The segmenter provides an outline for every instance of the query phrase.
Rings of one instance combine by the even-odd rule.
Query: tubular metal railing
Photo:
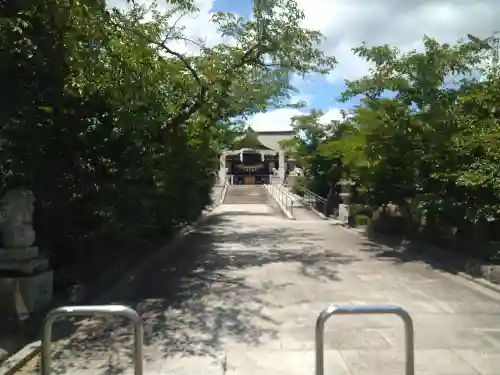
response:
[[[55,308],[49,312],[45,318],[43,325],[41,353],[41,375],[50,375],[51,371],[51,354],[52,332],[52,326],[57,319],[62,317],[77,316],[115,316],[124,317],[132,322],[134,329],[134,375],[143,375],[143,345],[144,333],[143,322],[141,318],[134,309],[126,306],[118,305],[99,305],[97,306],[71,306]]]
[[[326,321],[331,317],[335,315],[395,315],[400,317],[404,323],[405,339],[405,375],[415,375],[414,340],[414,331],[412,319],[408,312],[404,309],[398,306],[385,305],[383,306],[340,306],[332,305],[322,311],[319,315],[316,321],[315,336],[316,368],[315,375],[324,375],[324,334]]]
[[[55,320],[62,317],[77,316],[119,316],[127,318],[134,324],[133,358],[135,375],[143,375],[144,371],[143,347],[144,333],[143,321],[135,310],[129,307],[118,305],[104,305],[102,306],[72,306],[56,308],[49,312],[44,321],[43,328],[41,354],[41,375],[51,375],[51,353],[52,327]],[[401,318],[404,324],[405,340],[405,375],[415,375],[414,330],[412,318],[406,310],[401,307],[389,305],[375,306],[343,306],[331,305],[323,310],[316,319],[315,334],[315,375],[324,375],[324,362],[325,358],[324,347],[325,324],[333,315],[395,315]]]
[[[266,186],[271,196],[275,198],[290,215],[293,216],[294,199],[292,195],[285,190],[284,188],[279,185],[274,185],[268,184]]]
[[[326,205],[327,200],[319,195],[311,191],[304,187],[300,186],[298,189],[301,197],[302,202],[310,207],[311,207],[323,214],[325,213]]]
[[[226,176],[221,190],[219,199],[219,203],[222,204],[225,198],[226,194],[230,184],[230,176]]]

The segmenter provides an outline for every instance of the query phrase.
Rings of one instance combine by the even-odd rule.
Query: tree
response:
[[[333,149],[333,144],[340,139],[349,127],[347,121],[331,121],[325,124],[320,120],[324,114],[323,111],[313,110],[308,114],[292,118],[291,124],[294,131],[295,135],[292,139],[284,142],[283,144],[297,161],[302,165],[308,178],[305,186],[314,192],[326,198],[326,204],[323,208],[325,215],[329,215],[333,212],[334,206],[340,202],[338,184],[341,178],[345,173],[345,168],[342,162],[342,154]]]
[[[238,127],[234,120],[275,106],[283,106],[291,88],[289,80],[290,74],[326,73],[333,67],[334,59],[323,54],[318,46],[322,38],[320,33],[299,27],[303,15],[293,0],[275,0],[256,3],[252,21],[227,13],[217,13],[213,18],[222,32],[235,42],[208,47],[198,40],[199,54],[187,56],[171,49],[172,42],[186,39],[182,29],[175,25],[179,15],[198,12],[190,0],[171,1],[170,10],[164,13],[132,3],[129,11],[109,10],[103,0],[77,2],[66,0],[1,2],[0,45],[2,96],[0,139],[2,143],[0,155],[3,190],[18,186],[33,188],[39,201],[36,212],[37,243],[52,252],[57,270],[92,279],[96,273],[142,248],[141,244],[164,236],[198,216],[210,200],[215,162],[219,149],[230,142]]]
[[[363,46],[355,50],[359,55],[374,63],[375,67],[370,75],[358,81],[348,83],[348,89],[344,94],[344,100],[360,94],[364,96],[361,106],[354,109],[354,119],[364,139],[363,153],[369,173],[365,174],[364,183],[373,194],[372,202],[379,205],[389,201],[397,203],[414,224],[415,203],[426,212],[428,226],[442,229],[450,226],[465,230],[470,235],[470,230],[498,220],[499,215],[498,174],[498,95],[497,91],[498,74],[492,69],[480,83],[473,76],[485,54],[485,47],[491,40],[483,42],[459,42],[455,45],[441,44],[429,38],[424,38],[425,51],[420,53],[415,51],[403,54],[387,46],[369,48]],[[342,148],[347,148],[353,138],[344,138]],[[395,93],[391,99],[381,95],[388,91]]]
[[[325,173],[335,161],[324,156],[318,151],[321,144],[332,136],[337,126],[337,122],[333,121],[327,124],[322,123],[321,118],[324,114],[321,110],[312,110],[309,114],[296,116],[291,119],[291,126],[295,134],[291,140],[284,141],[282,145],[302,167],[306,176],[311,177],[312,183],[307,187],[314,191],[320,193],[326,189],[325,194],[328,190],[328,186]]]
[[[340,159],[344,172],[354,179],[366,202],[375,207],[391,202],[397,204],[407,219],[409,233],[413,235],[420,226],[419,216],[424,213],[427,221],[424,229],[431,230],[439,237],[446,237],[449,232],[458,234],[460,243],[471,243],[463,240],[471,238],[478,244],[493,237],[500,218],[499,171],[499,72],[494,64],[484,71],[480,68],[489,54],[497,56],[498,39],[495,35],[484,40],[473,38],[469,41],[459,41],[455,44],[442,44],[428,37],[423,39],[424,51],[403,53],[387,45],[373,47],[361,46],[353,51],[374,66],[367,76],[355,81],[347,82],[347,89],[340,100],[346,101],[361,95],[361,103],[349,111],[349,115],[337,137],[322,140],[317,148],[324,157]],[[316,154],[309,152],[309,158]]]

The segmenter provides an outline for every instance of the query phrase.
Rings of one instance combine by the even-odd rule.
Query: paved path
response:
[[[223,186],[221,185],[219,186],[214,186],[212,190],[212,199],[214,204],[219,204],[221,199],[223,188]]]
[[[293,211],[292,213],[296,220],[303,221],[315,221],[324,220],[321,218],[316,214],[304,205],[300,200],[296,200],[293,207]]]
[[[177,264],[165,258],[157,261],[137,277],[129,299],[123,302],[133,304],[144,317],[147,332],[145,342],[146,374],[212,375],[233,374],[303,375],[314,373],[314,324],[318,313],[329,304],[395,304],[405,306],[413,316],[416,334],[417,375],[500,375],[500,295],[453,276],[448,276],[417,262],[400,262],[396,254],[370,242],[358,234],[324,222],[296,222],[285,219],[268,205],[219,205],[200,229],[187,237],[180,247],[185,260]],[[326,328],[326,373],[334,375],[403,375],[402,324],[396,317],[349,317],[333,317]],[[68,342],[62,341],[54,362],[54,374],[131,374],[130,351],[123,346],[130,344],[130,329],[119,321],[86,321]],[[33,362],[20,373],[34,375],[36,367]]]

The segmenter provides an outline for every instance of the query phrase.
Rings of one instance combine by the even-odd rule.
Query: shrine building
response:
[[[226,150],[221,153],[220,158],[220,168],[219,175],[220,181],[224,181],[226,177],[231,184],[258,184],[283,183],[289,171],[295,167],[295,163],[282,147],[281,142],[294,138],[294,131],[255,131],[249,127],[244,134],[237,139],[232,150]]]

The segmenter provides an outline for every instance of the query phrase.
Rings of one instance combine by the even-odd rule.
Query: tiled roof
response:
[[[274,150],[278,152],[281,148],[279,145],[280,142],[286,140],[291,139],[294,135],[293,131],[255,131],[250,127],[246,130],[246,134],[241,136],[241,137],[236,143],[235,148],[242,148],[269,149]]]

